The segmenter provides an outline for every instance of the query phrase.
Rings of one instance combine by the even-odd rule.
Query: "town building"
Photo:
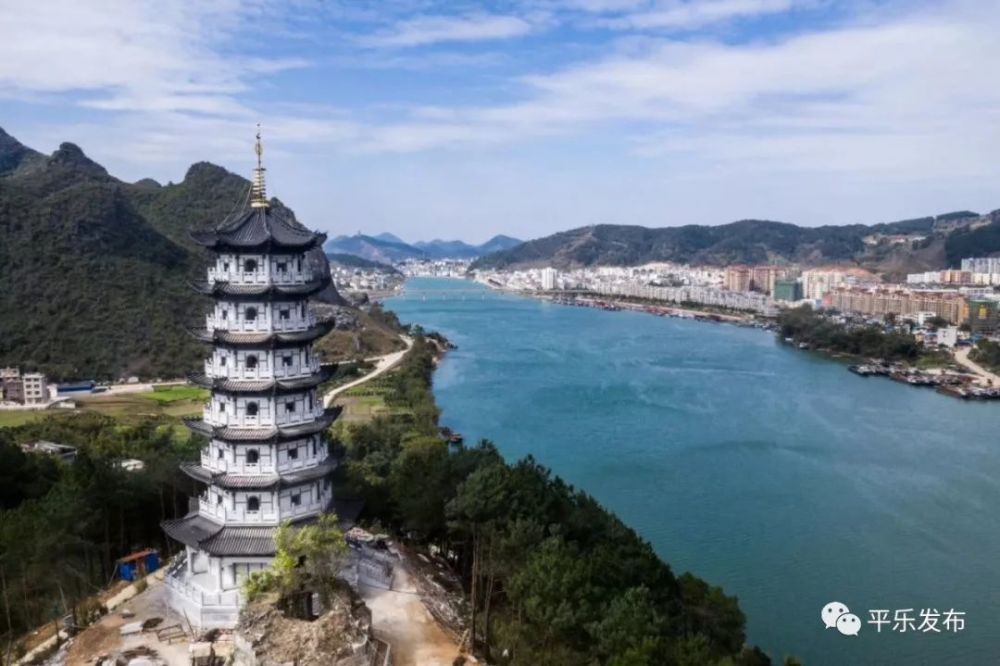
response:
[[[968,309],[969,313],[968,320],[969,327],[972,333],[991,333],[997,330],[1000,317],[1000,309],[996,300],[986,299],[970,299],[968,303]]]
[[[334,508],[331,475],[338,463],[330,453],[324,434],[337,417],[340,409],[325,409],[318,387],[332,376],[332,368],[320,364],[311,344],[334,327],[332,319],[318,320],[308,307],[308,299],[323,290],[332,280],[324,262],[309,261],[313,250],[320,252],[326,235],[307,230],[267,203],[259,133],[256,146],[257,160],[248,205],[212,229],[191,232],[192,239],[209,250],[215,258],[198,290],[215,300],[203,329],[192,333],[213,347],[201,373],[191,376],[191,381],[212,391],[201,418],[187,420],[188,427],[208,440],[197,462],[182,464],[182,470],[205,488],[186,517],[162,523],[168,536],[184,545],[184,555],[170,567],[165,579],[173,604],[194,625],[203,628],[235,626],[241,604],[241,585],[249,574],[267,568],[275,555],[275,536],[280,523],[301,524]]]
[[[750,289],[761,292],[767,295],[774,295],[774,293],[777,281],[787,276],[788,271],[785,267],[765,265],[766,266],[754,266],[751,270],[751,282]]]
[[[49,400],[47,385],[47,379],[45,375],[40,373],[25,373],[22,375],[23,393],[23,402],[27,405],[39,405],[46,404]]]
[[[751,285],[751,272],[749,268],[745,266],[732,266],[725,269],[725,280],[724,284],[725,288],[731,291],[736,291],[745,292],[750,291]]]
[[[893,287],[839,287],[827,293],[823,299],[824,307],[844,312],[877,317],[882,317],[888,314],[911,317],[915,317],[920,313],[929,312],[955,324],[964,323],[968,317],[968,306],[965,298],[960,292],[949,290],[922,290]]]
[[[823,298],[825,294],[833,289],[845,284],[847,281],[847,274],[837,271],[808,270],[803,272],[801,276],[802,289],[803,297],[812,300],[819,300]]]
[[[971,258],[965,258],[961,260],[960,270],[972,273],[977,273],[1000,274],[1000,257],[975,257]]]
[[[39,440],[31,443],[22,444],[21,449],[26,453],[38,455],[47,455],[60,460],[65,463],[70,464],[74,463],[77,457],[77,448],[69,445],[61,444],[45,440]]]
[[[791,302],[800,301],[803,297],[801,284],[798,280],[792,279],[785,279],[776,281],[773,291],[773,296],[776,301]]]
[[[547,267],[541,270],[541,281],[542,289],[549,291],[556,288],[557,271],[553,268]]]

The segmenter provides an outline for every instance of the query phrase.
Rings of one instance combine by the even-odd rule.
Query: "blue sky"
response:
[[[995,0],[884,1],[860,0],[514,0],[491,3],[415,1],[305,0],[110,2],[0,0],[0,127],[45,153],[71,140],[121,178],[179,181],[191,163],[205,159],[249,175],[254,125],[263,124],[270,191],[294,208],[303,222],[334,234],[390,231],[408,240],[444,237],[479,242],[499,232],[529,238],[588,224],[715,224],[753,217],[811,225],[885,221],[961,209],[1000,209],[1000,89],[996,79],[1000,56],[1000,3]]]

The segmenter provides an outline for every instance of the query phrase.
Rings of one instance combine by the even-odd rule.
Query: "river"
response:
[[[995,663],[1000,651],[1000,404],[970,403],[882,379],[856,377],[835,361],[779,343],[772,333],[728,325],[564,306],[493,292],[465,280],[414,279],[388,305],[402,320],[441,332],[458,345],[434,373],[434,393],[443,411],[442,422],[472,441],[488,437],[510,461],[530,454],[565,479],[588,492],[639,532],[678,573],[689,570],[737,596],[747,617],[747,637],[779,662],[787,654],[799,655],[807,665]],[[846,636],[823,626],[819,611],[830,601],[840,601],[863,620],[859,636]],[[911,610],[916,622],[905,633],[867,623],[873,610]],[[940,633],[918,630],[921,609],[937,609]],[[946,631],[943,618],[949,609],[964,613],[964,630]]]

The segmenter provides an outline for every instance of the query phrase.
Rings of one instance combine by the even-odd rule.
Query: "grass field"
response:
[[[22,425],[36,419],[46,418],[54,414],[54,411],[42,410],[4,410],[0,412],[0,428],[5,427],[14,427]]]
[[[204,404],[209,395],[208,390],[187,386],[173,386],[148,392],[112,395],[98,395],[80,399],[79,406],[83,409],[101,413],[125,420],[148,417],[163,416],[179,418],[186,416],[193,416],[201,414]]]
[[[396,390],[390,377],[384,375],[348,390],[336,397],[335,404],[342,406],[344,410],[338,421],[346,423],[361,423],[366,422],[378,416],[398,415],[410,413],[410,410],[400,405]]]
[[[209,391],[198,387],[181,385],[183,386],[170,386],[154,387],[153,392],[148,392],[136,394],[146,399],[152,400],[163,403],[171,403],[184,400],[193,400],[206,401],[209,397]]]

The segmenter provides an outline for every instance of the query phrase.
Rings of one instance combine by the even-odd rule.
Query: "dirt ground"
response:
[[[458,644],[437,623],[422,602],[416,586],[411,582],[411,575],[405,563],[400,563],[395,570],[392,590],[363,584],[359,586],[361,594],[372,613],[372,624],[377,636],[390,643],[394,666],[451,666],[460,652]]]
[[[163,643],[158,640],[156,632],[151,630],[123,637],[120,633],[121,626],[134,622],[142,622],[151,618],[162,618],[158,628],[179,624],[186,630],[185,620],[174,612],[167,602],[168,591],[161,581],[150,578],[148,589],[134,597],[122,606],[76,636],[70,644],[64,661],[52,660],[48,666],[93,666],[101,656],[114,654],[144,646],[155,652],[156,657],[170,666],[188,666],[190,662],[188,654],[189,639],[176,640],[172,643]],[[121,612],[126,608],[135,615],[124,619]]]

